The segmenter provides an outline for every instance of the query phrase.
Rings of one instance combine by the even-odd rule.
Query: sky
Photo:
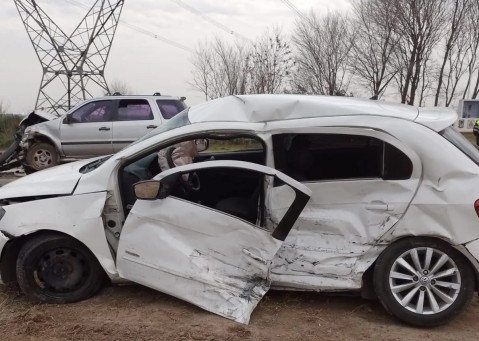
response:
[[[194,50],[199,43],[213,39],[217,36],[227,40],[242,36],[252,40],[274,26],[280,27],[287,36],[291,33],[298,16],[282,0],[182,0],[187,4],[236,33],[236,35],[226,32],[199,16],[181,7],[173,0],[125,0],[120,23],[117,30],[105,71],[105,76],[108,83],[116,81],[123,82],[137,94],[152,94],[156,92],[178,96],[185,96],[190,106],[204,101],[204,96],[190,85],[192,53],[173,46],[131,29],[128,24],[147,30]],[[16,113],[29,112],[34,108],[37,94],[41,79],[41,67],[16,8],[13,0],[0,0],[0,101],[7,105],[10,112]],[[66,34],[70,34],[86,13],[86,10],[74,5],[67,0],[36,0],[37,4],[49,15]],[[313,10],[321,14],[330,11],[347,11],[350,6],[349,0],[289,0],[302,12]],[[75,0],[86,6],[91,6],[96,0]]]

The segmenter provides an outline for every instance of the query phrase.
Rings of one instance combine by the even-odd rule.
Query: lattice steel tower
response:
[[[14,0],[25,27],[42,66],[43,76],[36,103],[36,108],[50,111],[59,114],[73,106],[80,101],[92,97],[96,94],[105,94],[110,93],[104,75],[104,71],[123,5],[125,0],[96,0],[93,5],[71,35],[67,36],[40,7],[35,0]]]

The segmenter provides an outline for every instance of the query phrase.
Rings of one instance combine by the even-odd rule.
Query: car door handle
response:
[[[374,201],[365,205],[365,207],[367,210],[378,211],[388,211],[389,209],[388,203],[387,205],[386,203],[379,201]]]
[[[99,131],[108,131],[111,129],[108,127],[101,127],[100,126]]]
[[[153,129],[158,127],[155,125],[150,125],[145,128],[149,129]]]

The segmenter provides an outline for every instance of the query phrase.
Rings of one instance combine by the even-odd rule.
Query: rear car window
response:
[[[137,99],[133,100],[120,100],[118,110],[118,114],[117,121],[128,121],[149,120],[153,120],[153,116],[151,108],[147,100]]]
[[[385,180],[399,180],[411,178],[413,166],[411,160],[401,151],[394,146],[376,138],[368,136],[341,134],[283,134],[273,136],[275,167],[298,181],[313,181],[345,179],[381,178]]]
[[[159,109],[164,119],[170,119],[177,115],[179,112],[183,111],[186,107],[183,101],[177,100],[167,100],[161,99],[163,100],[158,100],[156,101]]]
[[[479,165],[479,150],[472,144],[469,141],[464,135],[457,131],[454,127],[451,126],[440,132],[440,134],[462,152],[467,156],[474,162]]]

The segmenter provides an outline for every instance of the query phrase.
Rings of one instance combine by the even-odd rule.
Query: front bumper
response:
[[[1,257],[3,250],[6,244],[10,239],[5,234],[0,231],[0,256]],[[1,277],[1,270],[0,273],[0,284],[4,284]],[[1,258],[0,258],[0,262],[1,262]]]

